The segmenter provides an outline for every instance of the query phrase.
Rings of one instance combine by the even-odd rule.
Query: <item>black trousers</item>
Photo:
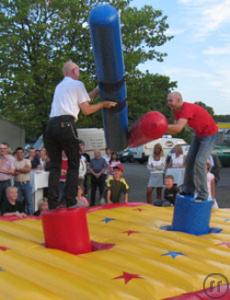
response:
[[[99,189],[100,199],[103,195],[105,186],[106,175],[104,174],[103,174],[98,178],[91,174],[91,197],[90,206],[94,206],[95,204],[96,196],[97,186]]]
[[[50,160],[50,171],[48,189],[48,199],[49,209],[55,209],[59,204],[59,180],[61,172],[62,151],[64,151],[68,159],[68,166],[66,182],[64,192],[61,201],[65,203],[67,207],[72,206],[76,204],[76,198],[78,183],[79,161],[79,143],[78,139],[77,130],[75,126],[74,117],[69,115],[64,115],[62,116],[50,118],[47,125],[46,131],[44,137],[45,146],[48,152]]]

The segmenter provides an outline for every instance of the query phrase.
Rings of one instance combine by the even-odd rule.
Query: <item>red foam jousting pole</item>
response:
[[[53,248],[65,251],[74,254],[79,254],[89,252],[92,250],[90,241],[85,208],[73,208],[71,209],[59,209],[47,212],[42,217],[43,230],[44,234],[45,242],[45,246],[49,248]]]
[[[128,144],[129,147],[136,147],[147,143],[153,140],[160,138],[166,133],[168,126],[167,120],[165,116],[159,112],[157,111],[152,111],[143,115],[138,121],[133,124],[129,131],[129,135]]]

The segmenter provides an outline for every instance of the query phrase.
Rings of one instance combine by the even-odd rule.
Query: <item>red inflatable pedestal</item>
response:
[[[130,147],[136,147],[147,143],[155,139],[161,138],[163,134],[167,131],[168,125],[167,120],[164,115],[157,111],[152,111],[145,114],[135,123],[134,123],[129,132],[129,136],[128,145]]]
[[[79,254],[88,252],[92,251],[89,234],[86,216],[86,212],[85,208],[75,208],[71,209],[59,209],[52,211],[50,211],[43,215],[42,218],[43,229],[45,241],[45,246],[49,248],[53,248],[65,251],[74,254]]]

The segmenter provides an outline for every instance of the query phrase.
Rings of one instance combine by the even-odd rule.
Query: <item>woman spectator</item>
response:
[[[155,187],[156,189],[156,198],[160,200],[161,200],[162,194],[163,181],[163,177],[165,166],[165,159],[163,151],[161,144],[160,145],[159,143],[154,146],[153,153],[151,156],[149,156],[147,167],[150,171],[150,175],[149,180],[147,187],[146,196],[147,203],[152,204],[152,194]]]
[[[109,162],[108,171],[109,175],[113,175],[113,171],[114,167],[115,167],[121,164],[120,160],[119,160],[117,152],[112,152],[111,154],[111,158]]]
[[[176,145],[174,149],[175,149],[175,153],[172,153],[171,157],[170,158],[169,163],[166,163],[167,166],[166,175],[170,175],[174,177],[175,183],[178,187],[182,186],[184,180],[185,162],[185,155],[183,154],[183,150],[181,146],[182,145]]]
[[[184,156],[182,147],[180,145],[176,145],[175,148],[175,153],[172,153],[170,163],[169,161],[169,166],[167,167],[172,168],[184,168],[185,166],[185,156]]]

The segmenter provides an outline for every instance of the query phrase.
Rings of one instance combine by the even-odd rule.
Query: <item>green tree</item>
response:
[[[63,62],[70,58],[76,61],[85,72],[82,72],[82,79],[86,84],[87,88],[92,88],[96,83],[94,62],[91,47],[89,29],[87,23],[90,10],[94,5],[105,1],[87,0],[38,0],[34,1],[28,0],[1,0],[0,5],[0,56],[1,94],[0,113],[9,120],[16,122],[25,128],[27,137],[34,139],[44,130],[47,120],[53,93],[55,87],[62,77],[61,69]],[[168,26],[166,18],[161,11],[157,10],[150,6],[145,6],[140,9],[130,6],[130,1],[114,0],[109,2],[119,9],[121,14],[124,50],[129,94],[129,104],[132,120],[135,116],[135,95],[131,89],[135,89],[135,80],[143,79],[143,85],[148,86],[149,75],[141,75],[137,70],[139,64],[152,59],[162,61],[166,54],[157,51],[156,47],[162,45],[171,38],[165,33]],[[89,118],[81,118],[80,125],[85,126],[95,126],[99,124],[100,114]],[[159,76],[155,77],[159,84]]]
[[[197,104],[201,106],[207,110],[213,117],[214,115],[214,109],[210,106],[209,106],[204,103],[200,101],[201,102],[194,102]]]
[[[230,122],[230,115],[215,115],[214,117],[217,122]]]

